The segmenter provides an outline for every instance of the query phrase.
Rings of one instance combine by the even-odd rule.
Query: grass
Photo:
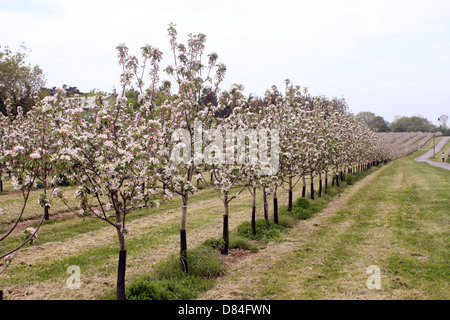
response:
[[[442,162],[442,158],[441,157],[442,153],[444,153],[446,158],[447,163],[448,162],[450,161],[450,157],[447,156],[450,155],[450,139],[449,139],[440,150],[436,150],[435,156],[428,158],[432,161],[438,162]]]
[[[5,227],[16,220],[20,213],[23,205],[23,201],[22,192],[13,190],[10,178],[4,180],[4,192],[0,194],[0,207],[5,211],[0,220],[0,228]],[[30,194],[24,214],[21,221],[24,221],[38,218],[43,215],[44,209],[38,205],[38,200],[44,189],[33,189]],[[77,188],[75,187],[58,187],[66,196],[68,205],[73,209],[77,209],[78,205],[78,200],[74,198],[74,194]],[[60,200],[54,200],[50,212],[50,216],[70,211],[64,203]]]
[[[189,252],[189,271],[187,275],[182,270],[178,254],[173,254],[155,266],[152,273],[134,280],[131,285],[127,286],[127,291],[126,295],[128,300],[190,300],[196,298],[200,292],[208,290],[212,284],[212,279],[220,275],[222,268],[219,252],[207,245],[201,245]],[[116,293],[112,292],[109,297],[113,299]]]
[[[261,299],[413,298],[418,299],[449,298],[448,272],[445,268],[449,263],[447,246],[448,240],[448,172],[415,162],[412,156],[394,162],[378,171],[375,167],[365,174],[346,176],[347,182],[340,182],[341,188],[329,186],[325,195],[315,200],[301,198],[295,201],[292,212],[280,205],[279,225],[258,218],[257,237],[252,236],[249,228],[251,195],[245,192],[230,204],[230,248],[244,249],[253,253],[235,266],[227,266],[226,274],[220,262],[221,228],[223,206],[217,198],[217,192],[206,188],[192,195],[188,209],[188,253],[192,269],[188,275],[180,274],[178,256],[180,199],[175,199],[161,208],[139,210],[129,215],[128,224],[131,233],[127,240],[127,293],[130,299],[163,299],[228,298]],[[5,297],[35,299],[113,299],[118,257],[117,241],[114,229],[99,220],[67,218],[45,224],[40,232],[38,244],[24,248],[14,260],[12,265],[0,279],[0,287],[5,288]],[[365,286],[367,266],[375,264],[382,268],[382,292],[370,291]],[[82,288],[73,292],[65,288],[66,268],[71,265],[81,266]],[[12,246],[24,236],[20,232],[2,243],[2,250]],[[259,193],[257,200],[257,216],[262,218],[262,197]],[[287,204],[287,192],[279,192],[279,203]],[[293,192],[298,197],[302,188],[299,184]]]
[[[39,241],[34,245],[23,248],[15,258],[5,274],[0,277],[0,287],[5,289],[4,298],[9,299],[90,299],[101,298],[114,287],[117,269],[117,261],[118,255],[116,234],[113,228],[103,222],[92,218],[80,219],[68,218],[44,224],[39,233]],[[128,227],[131,232],[126,242],[127,248],[127,284],[147,273],[149,268],[177,250],[179,243],[179,212],[182,199],[176,198],[160,208],[138,210],[129,215],[127,221]],[[223,210],[223,206],[219,200],[217,191],[206,188],[190,196],[187,225],[188,235],[188,250],[206,240],[220,235]],[[251,196],[247,191],[230,204],[230,230],[235,229],[239,223],[249,219]],[[82,286],[80,290],[70,291],[65,288],[66,270],[70,264],[81,265]],[[24,238],[20,230],[2,242],[1,253],[12,247]],[[257,215],[262,216],[262,194],[257,196]],[[279,202],[286,201],[287,193],[279,192]],[[243,246],[242,239],[236,238],[236,246]],[[42,270],[53,270],[42,274]],[[249,249],[255,250],[251,243]]]
[[[189,252],[189,274],[184,274],[181,268],[178,254],[173,254],[157,265],[152,273],[133,280],[127,288],[127,297],[132,300],[188,300],[196,298],[202,293],[211,288],[222,272],[222,267],[219,253],[223,246],[223,240],[219,238],[210,238]],[[267,219],[257,219],[255,223],[256,234],[252,234],[252,227],[250,221],[245,221],[238,225],[235,231],[231,232],[229,236],[229,249],[240,249],[255,253],[269,243],[281,240],[288,229],[293,228],[297,221],[310,218],[322,209],[330,199],[330,195],[314,201],[299,197],[294,203],[292,212],[288,212],[286,207],[282,207],[278,225]],[[108,298],[115,298],[112,292]]]
[[[25,247],[14,260],[13,264],[7,271],[7,277],[0,278],[0,286],[18,286],[26,288],[47,287],[48,289],[40,289],[37,297],[49,299],[64,297],[88,299],[103,297],[101,292],[109,292],[108,287],[114,286],[113,280],[115,276],[118,253],[114,230],[102,221],[90,218],[77,218],[67,217],[60,220],[51,220],[43,225],[39,233],[39,242],[35,245]],[[145,265],[152,264],[173,252],[173,246],[177,241],[179,231],[178,212],[181,199],[176,199],[161,208],[145,209],[134,212],[127,219],[132,235],[127,241],[128,263],[127,279],[131,283],[145,273]],[[195,230],[202,230],[202,234],[208,235],[207,229],[221,231],[216,226],[220,225],[222,209],[220,202],[215,199],[217,193],[210,189],[204,189],[192,196],[189,212],[194,214],[188,221],[188,228],[192,245],[198,242]],[[295,222],[291,217],[280,216],[280,226],[274,226],[264,231],[261,240],[249,240],[235,232],[230,235],[230,248],[238,248],[257,252],[261,244],[277,239],[285,227],[292,227]],[[75,292],[62,292],[60,283],[64,284],[67,276],[66,270],[69,265],[78,265],[84,275],[89,274],[82,290]],[[230,227],[237,229],[239,221],[247,220],[248,205],[250,198],[248,194],[242,196],[240,200],[233,201],[230,210],[233,214]],[[2,252],[11,249],[23,240],[23,234],[18,232],[2,242]],[[261,210],[262,198],[260,195],[257,201],[259,215]],[[280,201],[286,201],[287,193],[279,195]],[[259,229],[263,230],[265,226],[259,221]],[[27,295],[34,289],[25,289]]]
[[[432,149],[435,142],[436,145],[440,140],[444,138],[444,136],[437,136],[439,137],[435,137],[435,141],[433,143],[433,138],[432,138],[420,149]]]
[[[254,236],[252,232],[251,222],[247,221],[238,226],[237,230],[237,234],[242,237],[252,240],[258,240],[264,243],[268,243],[268,242],[280,239],[281,235],[285,228],[269,220],[261,219],[257,219],[255,222],[256,229],[256,233]]]
[[[216,290],[212,289],[199,298],[204,299],[288,299],[417,299],[421,300],[436,299],[448,300],[450,296],[450,278],[448,246],[450,233],[448,208],[450,171],[414,161],[417,153],[408,157],[397,160],[341,193],[330,202],[327,207],[311,218],[295,225],[288,234],[287,240],[260,252],[238,269],[229,277],[217,284]],[[381,290],[369,289],[366,284],[368,278],[367,269],[371,264],[381,268]],[[232,289],[235,295],[227,294]]]

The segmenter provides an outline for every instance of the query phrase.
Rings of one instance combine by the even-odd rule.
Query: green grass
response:
[[[433,143],[433,138],[432,138],[420,149],[432,149],[435,142],[436,145],[440,140],[444,138],[444,136],[439,136],[435,138],[435,139]]]
[[[440,150],[436,150],[436,155],[429,158],[432,161],[438,162],[442,162],[442,158],[441,157],[442,153],[444,153],[446,158],[447,163],[448,162],[450,161],[450,157],[447,156],[450,154],[450,139],[449,139]]]
[[[252,240],[257,240],[263,243],[268,243],[268,242],[280,239],[281,235],[285,228],[281,226],[276,224],[270,220],[261,219],[258,219],[255,221],[256,233],[254,236],[252,232],[251,222],[247,221],[238,226],[237,230],[237,234],[242,237]]]
[[[220,275],[222,271],[222,267],[220,259],[220,253],[216,250],[207,245],[201,245],[189,251],[189,270],[187,274],[183,272],[179,259],[179,255],[173,254],[155,266],[151,274],[140,277],[127,286],[126,293],[127,299],[132,300],[191,300],[196,298],[198,294],[209,289],[212,284],[212,279]],[[114,297],[114,292],[111,292],[110,297]]]
[[[230,232],[230,249],[237,248],[261,253],[271,241],[271,247],[296,239],[296,249],[264,261],[269,266],[270,274],[246,272],[247,277],[254,277],[255,286],[243,289],[251,299],[318,299],[349,296],[349,289],[358,292],[365,289],[364,282],[368,276],[358,268],[378,263],[383,271],[383,293],[390,297],[412,297],[419,291],[418,298],[448,298],[448,245],[448,220],[449,176],[444,170],[415,162],[411,156],[382,167],[371,184],[365,185],[346,202],[335,208],[332,200],[345,195],[343,191],[379,169],[374,167],[367,172],[345,175],[346,181],[340,181],[340,188],[331,186],[330,178],[326,194],[313,200],[301,198],[294,201],[292,213],[284,206],[279,207],[279,224],[261,219],[257,219],[257,236],[251,235],[251,222],[245,221]],[[43,224],[37,247],[71,240],[83,234],[99,232],[106,228],[111,230],[103,244],[91,247],[82,247],[69,257],[37,260],[34,264],[16,263],[7,273],[9,278],[0,278],[0,286],[23,285],[48,281],[64,283],[67,276],[65,272],[69,265],[80,265],[83,274],[92,274],[114,280],[117,269],[118,251],[114,229],[100,220],[68,218]],[[194,299],[222,280],[220,258],[221,238],[213,238],[189,251],[190,274],[180,273],[179,255],[175,253],[158,263],[153,270],[127,275],[127,293],[129,299]],[[137,235],[132,233],[127,239],[127,259],[139,261],[141,255],[150,255],[161,247],[170,239],[179,239],[179,216],[172,213],[174,218],[148,227]],[[216,237],[220,236],[222,207],[210,201],[218,196],[216,191],[206,188],[190,197],[193,208],[189,207],[188,236],[190,240],[207,228],[217,227]],[[179,210],[181,199],[175,199],[161,208],[139,210],[127,216],[130,222]],[[332,206],[336,213],[315,223],[310,234],[302,234],[302,221],[316,218],[317,213]],[[252,212],[247,202],[239,199],[232,202],[230,209],[232,220],[235,212]],[[2,243],[2,249],[13,248],[24,236],[19,234]],[[114,299],[115,293],[111,290],[95,298]],[[261,197],[257,201],[259,218],[262,214]],[[379,237],[380,245],[374,246],[372,242]],[[301,185],[293,193],[298,196]],[[229,278],[240,278],[234,273]],[[196,218],[201,211],[203,218]]]
[[[252,276],[259,267],[256,263],[241,271],[232,280],[236,290],[241,290],[240,299],[439,299],[449,300],[450,296],[450,257],[448,247],[450,232],[450,223],[448,206],[450,195],[450,171],[414,161],[416,154],[397,160],[382,168],[369,182],[363,181],[359,188],[336,207],[332,206],[333,211],[317,220],[316,227],[303,235],[301,223],[290,232],[297,249],[260,261],[265,264],[264,271]],[[369,290],[366,285],[367,277],[366,268],[372,265],[378,265],[381,270],[381,290]],[[246,277],[246,287],[239,286],[242,276]]]
[[[205,241],[195,249],[189,252],[189,273],[185,275],[181,269],[178,254],[173,254],[157,265],[152,273],[133,280],[127,288],[127,297],[131,300],[188,300],[196,298],[201,293],[208,290],[213,285],[214,281],[222,272],[220,261],[218,255],[223,246],[223,238],[213,238]],[[229,249],[242,249],[255,253],[259,251],[259,247],[263,247],[270,242],[281,240],[287,229],[292,228],[298,221],[308,219],[325,207],[332,197],[327,194],[317,200],[310,200],[306,198],[299,198],[294,202],[292,211],[288,212],[287,207],[280,207],[279,223],[277,224],[270,220],[262,219],[256,219],[256,235],[252,233],[251,222],[247,221],[240,224],[235,231],[229,233]],[[344,181],[341,188],[333,187],[337,195],[347,185]],[[113,291],[108,298],[114,298]]]

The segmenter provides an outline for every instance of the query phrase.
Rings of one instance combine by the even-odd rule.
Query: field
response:
[[[450,145],[440,132],[378,132],[387,128],[388,122],[371,112],[352,113],[346,99],[312,94],[304,83],[298,84],[288,78],[263,90],[262,97],[244,93],[249,88],[238,80],[230,85],[224,82],[228,66],[219,54],[206,48],[206,33],[190,34],[182,42],[175,23],[170,22],[167,29],[169,55],[148,42],[135,53],[125,42],[116,46],[118,86],[107,92],[96,89],[84,94],[76,87],[46,88],[42,70],[23,65],[28,49],[23,46],[16,55],[6,47],[0,54],[2,88],[0,98],[0,300],[154,300],[158,301],[231,300],[288,300],[449,299],[449,186],[450,164],[430,161],[432,143],[438,153],[449,151]],[[393,130],[439,130],[424,117],[399,117],[388,127]],[[437,118],[445,134],[447,115]],[[178,314],[189,312],[187,303]],[[22,83],[28,76],[34,84]],[[439,161],[439,155],[433,155],[433,161]]]
[[[221,299],[414,299],[450,299],[448,242],[450,233],[448,207],[450,172],[414,161],[412,155],[389,164],[345,191],[342,195],[330,203],[327,208],[311,219],[295,226],[284,239],[252,258],[242,262],[212,290],[206,293],[202,298]],[[368,277],[366,270],[371,264],[381,268],[381,290],[369,290],[366,285]]]
[[[412,153],[425,146],[428,142],[432,143],[433,139],[433,133],[419,132],[389,132],[387,133],[379,133],[385,142],[391,147],[392,151],[392,156],[394,159],[406,156]],[[440,133],[436,133],[436,144],[440,139]]]
[[[447,161],[449,154],[450,156],[450,140],[448,140],[445,144],[440,150],[436,150],[436,152],[435,156],[430,158],[431,161],[441,162],[442,160],[441,156],[443,152],[445,155]]]
[[[308,219],[300,220],[272,239],[265,241],[250,240],[258,250],[233,250],[226,259],[222,257],[218,274],[207,281],[205,286],[189,295],[190,298],[211,299],[449,299],[449,260],[448,249],[449,225],[448,207],[450,172],[413,161],[416,154],[396,160],[379,168],[372,168],[369,174],[350,186],[341,182],[341,187],[330,189],[330,195],[312,201],[320,210]],[[115,232],[102,221],[65,214],[58,219],[52,219],[41,227],[37,243],[20,250],[7,271],[0,278],[0,286],[4,291],[4,299],[114,299],[118,249]],[[179,230],[179,208],[182,201],[177,198],[160,208],[140,210],[130,215],[128,224],[130,231],[127,240],[127,287],[134,289],[162,262],[167,261],[167,257],[178,252]],[[207,240],[220,238],[223,208],[216,191],[205,188],[194,195],[188,214],[187,230],[190,249],[195,248]],[[230,230],[236,230],[240,224],[251,219],[251,194],[247,191],[230,204]],[[81,289],[69,290],[66,284],[68,277],[67,268],[72,265],[79,266],[81,271]],[[366,282],[368,278],[367,268],[374,265],[381,269],[381,289],[368,289]],[[2,251],[11,248],[22,240],[25,225],[2,244]],[[257,196],[257,217],[263,218],[262,195]],[[287,192],[282,191],[278,196],[281,205],[287,204]],[[11,201],[14,192],[0,195],[0,202]],[[294,190],[297,199],[301,191],[299,185]],[[16,203],[20,203],[18,193]]]

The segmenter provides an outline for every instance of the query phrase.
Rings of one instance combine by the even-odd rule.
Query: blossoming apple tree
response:
[[[11,179],[14,189],[20,191],[23,201],[21,209],[16,219],[6,232],[0,236],[0,243],[8,238],[17,227],[23,217],[31,192],[34,188],[35,182],[42,169],[42,162],[34,155],[36,148],[36,137],[30,127],[29,120],[24,115],[21,108],[19,106],[15,117],[11,112],[11,108],[7,104],[7,116],[0,115],[0,121],[2,126],[0,140],[0,163],[2,163],[2,169],[6,168],[11,173]],[[25,240],[15,247],[7,252],[0,252],[0,259],[6,258],[6,262],[0,274],[4,272],[11,262],[16,253],[27,244],[32,242],[37,239],[37,233],[45,219],[43,215],[36,229],[30,227],[25,233]],[[4,214],[3,209],[0,209],[0,214]]]
[[[178,92],[165,102],[159,110],[161,125],[161,136],[163,140],[158,150],[163,167],[158,172],[158,179],[170,193],[180,195],[182,200],[180,231],[180,255],[184,272],[188,271],[186,224],[189,195],[193,194],[197,189],[192,183],[195,174],[201,171],[201,154],[197,153],[200,158],[196,158],[195,149],[201,142],[201,137],[195,134],[199,126],[207,128],[207,124],[211,117],[215,99],[219,91],[219,86],[223,79],[226,69],[225,65],[217,62],[219,56],[215,53],[207,54],[207,64],[203,63],[206,37],[203,33],[195,35],[190,34],[186,45],[177,41],[177,31],[174,24],[170,24],[168,29],[171,47],[174,59],[174,65],[169,66],[165,69],[166,73],[174,79],[178,87]]]
[[[147,88],[140,100],[144,102],[139,110],[132,110],[132,106],[127,103],[127,99],[124,95],[126,87],[130,85],[138,68],[144,68],[135,57],[125,54],[127,48],[122,44],[118,49],[119,59],[124,71],[121,77],[122,94],[109,101],[98,95],[95,104],[86,109],[75,99],[68,100],[64,108],[56,111],[63,113],[58,131],[65,146],[60,153],[60,158],[68,164],[71,179],[79,183],[78,195],[82,198],[89,198],[89,201],[84,201],[85,206],[80,210],[80,214],[94,217],[103,220],[116,229],[119,245],[119,257],[117,287],[117,300],[125,299],[126,243],[125,239],[129,231],[126,222],[127,215],[140,207],[158,205],[159,197],[155,187],[156,181],[154,177],[160,165],[156,155],[157,147],[161,142],[159,121],[151,117],[152,108],[151,97],[155,91],[155,86]],[[158,50],[146,46],[142,49],[143,61],[152,61],[151,77],[156,76],[155,68],[161,56]],[[138,85],[143,86],[139,80]]]

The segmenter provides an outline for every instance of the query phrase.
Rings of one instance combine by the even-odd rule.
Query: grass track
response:
[[[216,284],[215,288],[202,295],[200,299],[450,299],[449,221],[450,171],[413,161],[417,154],[396,161],[358,182],[329,204],[328,208],[310,220],[301,222],[292,229],[284,242],[277,243],[241,262]],[[381,290],[369,289],[366,284],[368,278],[367,267],[375,265],[381,269]]]
[[[5,292],[4,299],[101,299],[108,296],[111,290],[115,287],[118,253],[116,234],[115,230],[104,222],[96,219],[69,218],[59,221],[50,221],[41,228],[37,245],[29,246],[19,251],[12,264],[5,274],[0,277],[0,286]],[[131,233],[127,241],[127,282],[150,270],[154,264],[165,258],[170,254],[179,250],[179,224],[181,200],[177,198],[160,208],[141,210],[128,215],[128,227]],[[190,198],[187,223],[188,249],[208,239],[220,237],[223,211],[223,204],[218,198],[218,192],[210,189],[202,189]],[[230,230],[235,229],[240,222],[251,220],[251,195],[245,191],[239,198],[230,203]],[[70,265],[80,266],[82,286],[80,290],[67,290],[66,281],[69,276],[66,271]],[[1,252],[5,252],[23,239],[23,235],[19,232],[2,243]],[[261,192],[257,200],[257,216],[263,217]],[[278,195],[280,204],[287,203],[287,192],[280,190]],[[301,186],[297,185],[294,193],[299,194]]]
[[[249,256],[229,268],[225,276],[218,279],[213,289],[201,295],[201,299],[393,299],[400,298],[449,299],[448,247],[449,225],[448,213],[449,185],[449,172],[413,161],[414,155],[396,161],[358,182],[328,204],[327,208],[311,219],[299,222],[282,240],[269,243],[265,249]],[[109,296],[115,284],[118,253],[115,232],[110,226],[96,220],[66,219],[43,226],[38,245],[21,250],[10,269],[0,279],[0,288],[5,289],[5,299],[101,299]],[[175,200],[160,209],[142,210],[130,215],[129,226],[131,234],[127,241],[127,283],[148,271],[156,263],[178,249],[180,201]],[[220,237],[223,209],[216,192],[204,189],[193,196],[188,211],[188,246],[192,247],[207,239]],[[240,222],[250,220],[250,196],[247,192],[230,204],[230,230],[234,229]],[[81,269],[82,289],[73,291],[66,289],[66,270],[69,265],[78,265]],[[368,290],[366,268],[371,265],[378,265],[382,271],[382,290]],[[280,206],[287,204],[287,192],[279,191]],[[258,216],[262,217],[262,196],[258,195]],[[5,245],[11,245],[20,238],[19,234]],[[295,188],[295,196],[300,194],[301,184]]]

